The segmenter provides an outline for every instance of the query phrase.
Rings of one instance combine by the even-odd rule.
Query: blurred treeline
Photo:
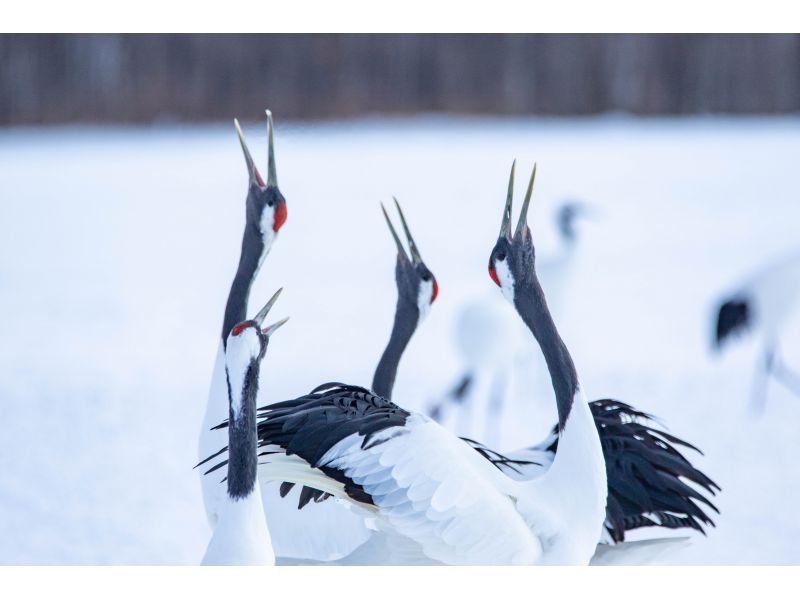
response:
[[[267,105],[283,118],[332,118],[374,113],[406,114],[421,112],[575,115],[620,111],[638,114],[781,113],[800,110],[800,38],[796,35],[350,35],[265,34],[261,35],[32,35],[0,34],[0,124],[113,121],[146,122],[161,119],[198,120],[260,117]]]

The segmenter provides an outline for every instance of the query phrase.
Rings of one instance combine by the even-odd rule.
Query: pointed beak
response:
[[[384,217],[389,228],[393,238],[396,244],[399,256],[404,259],[408,261],[408,256],[393,226],[386,210],[382,202],[380,203],[381,207]]]
[[[259,311],[253,319],[257,326],[261,326],[264,320],[271,309],[277,300],[281,293],[283,289],[281,287],[269,300],[265,306]]]
[[[515,235],[518,235],[527,228],[527,214],[532,194],[536,173],[536,164],[535,162],[531,175],[519,218],[515,233]]]
[[[247,167],[249,180],[250,184],[257,183],[259,186],[264,187],[263,179],[257,169],[243,135],[238,119],[234,118],[234,123],[236,130],[244,155]]]
[[[268,136],[268,170],[267,187],[278,187],[278,182],[275,161],[275,154],[273,136],[273,124],[271,111],[266,109]]]
[[[422,259],[416,244],[411,234],[402,210],[398,201],[394,196],[393,199],[398,211],[405,234],[408,242],[409,248],[413,262],[416,264],[422,263]]]
[[[273,324],[262,329],[262,333],[269,338],[275,331],[286,323],[289,319],[289,317],[286,317]]]
[[[509,180],[507,193],[507,197],[504,209],[503,216],[499,233],[499,237],[504,237],[511,238],[511,215],[514,183],[516,159],[512,163]]]

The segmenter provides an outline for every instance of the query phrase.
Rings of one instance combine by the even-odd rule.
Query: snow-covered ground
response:
[[[674,559],[683,563],[800,563],[800,435],[800,400],[773,384],[764,416],[755,419],[746,408],[757,343],[744,340],[718,359],[710,354],[711,313],[718,295],[763,262],[800,248],[800,119],[573,120],[438,119],[376,120],[307,125],[286,124],[277,114],[277,158],[280,183],[290,215],[251,295],[259,306],[279,286],[286,286],[274,316],[292,315],[292,321],[273,338],[262,372],[262,402],[295,396],[328,379],[367,384],[390,329],[394,306],[394,248],[377,205],[395,195],[401,200],[425,260],[437,276],[441,294],[402,363],[395,396],[404,406],[421,407],[452,381],[459,367],[451,342],[453,320],[464,298],[496,293],[485,268],[499,225],[510,161],[518,157],[518,198],[534,160],[539,164],[531,227],[541,256],[556,247],[551,214],[560,200],[576,196],[596,206],[598,218],[584,224],[567,303],[557,306],[558,321],[590,398],[614,396],[660,416],[674,433],[697,444],[707,455],[692,459],[720,485],[718,526]],[[0,422],[0,563],[198,563],[209,534],[195,470],[196,443],[217,344],[223,306],[238,254],[246,186],[245,168],[232,124],[189,127],[15,129],[0,131]],[[555,419],[554,406],[539,399],[538,407],[504,434],[500,449],[538,442]],[[266,164],[265,128],[245,127],[256,160]],[[785,337],[786,360],[800,368],[797,321]]]

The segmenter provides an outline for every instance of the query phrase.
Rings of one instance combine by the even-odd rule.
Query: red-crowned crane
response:
[[[257,434],[256,401],[258,391],[260,367],[268,346],[271,335],[288,320],[288,317],[262,329],[263,322],[280,294],[279,289],[256,316],[233,326],[226,339],[224,357],[224,366],[228,392],[228,460],[225,498],[217,514],[218,521],[202,561],[203,565],[274,565],[274,554],[263,508],[260,489],[257,479]]]
[[[228,413],[228,393],[225,369],[225,351],[230,332],[236,324],[245,320],[250,292],[258,272],[287,216],[286,202],[278,187],[273,140],[273,129],[271,113],[267,110],[268,148],[268,174],[266,184],[257,168],[246,143],[238,121],[234,118],[234,123],[246,164],[248,179],[248,190],[246,200],[245,223],[238,266],[228,296],[225,308],[219,346],[215,363],[204,417],[199,439],[199,455],[202,460],[220,448],[226,441],[225,432],[213,429]],[[216,525],[221,506],[225,499],[224,470],[218,470],[206,475],[200,474],[201,487],[208,520],[212,528]]]

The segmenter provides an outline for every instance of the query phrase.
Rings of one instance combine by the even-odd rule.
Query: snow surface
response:
[[[718,527],[672,558],[675,563],[800,563],[800,435],[800,401],[773,383],[763,417],[748,411],[750,383],[758,345],[754,338],[738,343],[718,359],[710,353],[711,314],[719,294],[764,263],[798,249],[800,120],[794,118],[650,120],[614,118],[566,120],[424,118],[295,125],[276,122],[276,160],[290,217],[254,285],[252,313],[280,286],[286,287],[273,318],[291,315],[293,320],[273,337],[262,368],[261,403],[296,396],[329,379],[368,385],[391,326],[395,301],[394,248],[377,203],[398,196],[424,258],[440,285],[439,298],[411,343],[394,387],[397,402],[419,409],[449,385],[459,373],[451,326],[463,301],[498,291],[487,275],[487,260],[499,226],[511,159],[518,158],[518,203],[533,161],[540,165],[530,216],[539,255],[557,246],[551,217],[560,199],[577,196],[595,206],[599,218],[583,225],[567,303],[556,306],[557,321],[590,399],[613,396],[660,416],[672,432],[697,444],[707,455],[692,459],[722,486]],[[235,269],[244,217],[246,171],[232,124],[202,126],[12,129],[0,131],[0,309],[3,332],[0,365],[0,563],[199,563],[209,538],[196,472],[192,470],[227,291]],[[551,398],[539,395],[507,426],[499,449],[511,449],[539,441],[556,419]],[[259,164],[266,164],[266,129],[261,125],[247,127],[247,139]],[[797,320],[783,337],[786,362],[800,367]]]

